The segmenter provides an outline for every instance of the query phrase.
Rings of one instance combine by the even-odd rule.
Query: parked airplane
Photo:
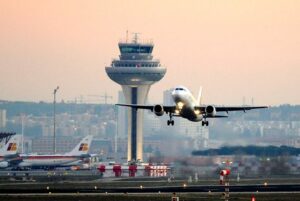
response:
[[[92,136],[88,136],[84,138],[83,138],[77,146],[70,152],[64,154],[46,155],[39,155],[35,154],[27,155],[22,155],[20,156],[22,160],[17,166],[19,168],[45,168],[64,167],[68,167],[81,164],[81,163],[83,159],[89,157],[89,156],[88,152],[92,141]]]
[[[228,114],[229,111],[244,111],[254,109],[268,108],[265,106],[250,107],[246,106],[234,107],[230,107],[207,105],[208,106],[201,105],[201,100],[202,88],[200,88],[199,93],[197,100],[195,98],[192,94],[186,87],[182,86],[177,86],[171,93],[175,105],[171,106],[155,105],[147,105],[125,104],[115,104],[117,105],[130,107],[134,109],[147,109],[152,111],[158,116],[162,116],[164,113],[169,114],[170,119],[167,122],[168,125],[174,125],[173,116],[178,117],[176,116],[182,117],[194,122],[202,121],[202,126],[206,125],[207,127],[210,123],[205,119],[210,118],[220,118],[229,117],[226,115],[217,115],[217,112],[225,112]]]
[[[21,139],[21,135],[13,135],[9,140],[0,150],[0,168],[7,168],[10,164],[16,160],[17,160],[18,156],[18,149],[20,145]]]

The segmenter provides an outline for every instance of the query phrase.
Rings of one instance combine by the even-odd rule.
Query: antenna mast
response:
[[[133,43],[138,43],[138,35],[142,33],[138,33],[136,32],[132,34],[134,35],[133,38]]]

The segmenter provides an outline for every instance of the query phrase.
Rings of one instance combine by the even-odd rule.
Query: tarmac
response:
[[[154,201],[159,200],[170,200],[172,196],[179,196],[183,200],[220,200],[225,192],[225,188],[229,188],[230,195],[230,199],[237,200],[251,200],[251,196],[255,195],[260,200],[300,200],[300,178],[295,177],[285,178],[253,178],[243,179],[239,182],[232,180],[229,186],[219,185],[216,178],[207,179],[199,178],[199,181],[189,182],[184,179],[170,180],[166,177],[157,178],[143,177],[130,178],[126,177],[119,178],[111,177],[107,178],[95,171],[15,171],[0,171],[0,200],[6,200],[10,201],[19,200],[27,201],[44,200],[66,201],[67,200],[79,200],[83,201],[106,200],[150,200]]]

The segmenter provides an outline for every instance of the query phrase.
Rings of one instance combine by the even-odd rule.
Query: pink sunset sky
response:
[[[51,101],[53,89],[59,84],[60,89],[57,95],[58,100],[73,100],[81,95],[102,94],[106,92],[114,97],[113,103],[117,103],[117,92],[122,88],[109,79],[105,72],[105,66],[110,64],[112,58],[116,58],[119,54],[117,45],[120,39],[125,38],[126,31],[142,33],[140,37],[144,39],[151,39],[155,42],[154,57],[161,59],[161,64],[167,67],[167,74],[160,82],[152,86],[148,97],[152,103],[162,102],[162,91],[183,84],[195,92],[203,85],[203,103],[240,105],[244,96],[248,104],[253,96],[256,105],[300,104],[300,95],[299,91],[300,75],[300,1],[282,0],[250,0],[246,1],[232,0],[187,0],[183,1],[169,0],[118,0],[96,1],[61,0],[28,0],[24,1],[0,0],[0,99],[5,100],[38,101]]]

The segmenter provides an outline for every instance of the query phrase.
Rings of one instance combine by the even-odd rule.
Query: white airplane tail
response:
[[[202,85],[199,89],[197,100],[197,104],[200,106],[201,105],[202,93]]]
[[[87,136],[81,140],[79,144],[75,145],[77,146],[70,152],[66,154],[68,155],[71,155],[78,156],[86,154],[88,154],[88,152],[90,148],[93,136],[89,135],[90,136]]]
[[[21,143],[21,135],[16,135],[12,136],[8,142],[0,149],[0,155],[3,156],[9,155],[13,155],[17,153],[20,145]]]

